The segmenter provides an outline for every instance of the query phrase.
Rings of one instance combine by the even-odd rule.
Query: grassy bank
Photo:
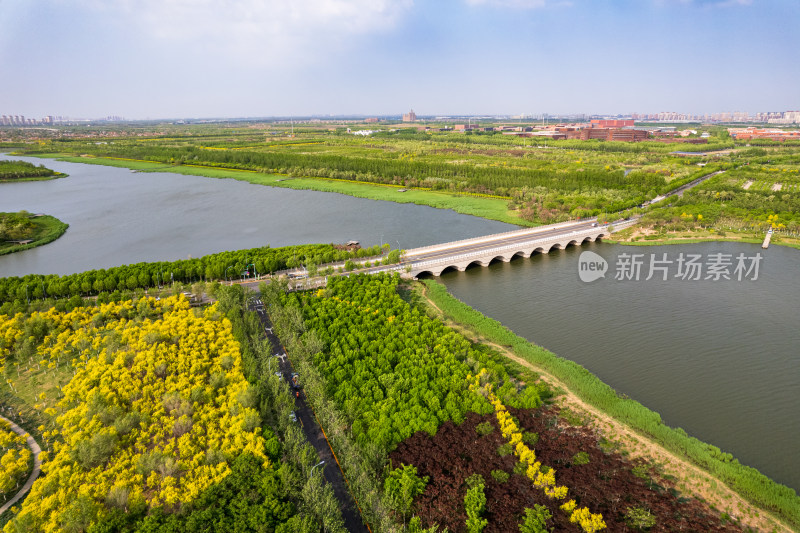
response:
[[[498,322],[487,317],[450,295],[444,286],[434,281],[426,280],[429,298],[451,319],[494,343],[510,348],[516,355],[553,375],[581,399],[657,442],[672,453],[685,458],[709,472],[750,502],[777,515],[796,528],[800,528],[800,498],[793,489],[779,484],[752,468],[741,464],[729,454],[712,445],[700,441],[679,428],[670,428],[663,423],[659,415],[633,400],[621,397],[610,387],[583,367],[571,361],[566,360],[518,336]]]
[[[299,177],[291,177],[245,170],[222,169],[198,165],[168,165],[137,160],[90,157],[74,157],[61,154],[31,154],[37,157],[56,158],[63,161],[111,166],[147,172],[168,172],[187,175],[197,175],[207,177],[233,179],[250,183],[301,190],[311,190],[344,194],[349,196],[400,203],[410,203],[442,209],[449,209],[459,213],[522,226],[533,226],[537,225],[518,217],[515,212],[508,209],[508,199],[488,198],[462,194],[414,189],[408,189],[402,192],[400,187],[339,180]]]
[[[55,174],[49,176],[33,177],[15,178],[11,179],[5,178],[0,178],[0,183],[20,182],[37,181],[46,181],[61,178],[68,177],[68,174],[57,172],[53,173]]]
[[[36,247],[49,243],[57,239],[65,233],[69,225],[52,216],[47,215],[31,219],[35,227],[32,235],[25,240],[30,239],[34,242],[27,244],[16,244],[5,242],[0,242],[0,255],[8,254]]]

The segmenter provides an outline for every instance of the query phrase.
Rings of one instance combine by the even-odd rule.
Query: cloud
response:
[[[676,4],[694,6],[705,8],[722,8],[740,6],[747,6],[752,5],[753,0],[655,0],[656,4],[661,5],[672,5]]]
[[[469,6],[487,6],[497,8],[506,8],[524,10],[547,8],[555,7],[556,8],[572,6],[572,0],[464,0]]]
[[[230,61],[257,66],[312,64],[341,49],[354,39],[392,29],[413,5],[413,0],[122,0],[109,2],[105,0],[81,0],[84,7],[99,14],[132,24],[143,37],[156,40],[166,45],[194,45],[203,50],[211,50],[214,56],[226,55]]]

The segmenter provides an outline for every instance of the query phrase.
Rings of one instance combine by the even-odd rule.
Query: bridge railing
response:
[[[495,240],[502,238],[511,237],[528,234],[533,234],[541,232],[584,223],[591,220],[591,217],[580,221],[571,221],[531,228],[524,228],[493,234],[433,245],[406,250],[405,255],[410,256],[440,250],[472,244]]]

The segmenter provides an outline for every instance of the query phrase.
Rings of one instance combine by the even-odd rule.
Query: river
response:
[[[232,180],[164,173],[132,172],[126,169],[0,154],[0,158],[26,161],[69,174],[68,178],[14,183],[0,183],[0,212],[27,211],[52,215],[71,226],[62,237],[47,245],[0,257],[0,277],[29,274],[66,274],[145,261],[186,259],[227,250],[312,243],[341,243],[357,239],[364,247],[388,242],[393,248],[411,248],[511,230],[517,226],[424,206],[354,198],[340,194],[269,187]]]
[[[796,489],[800,487],[800,460],[795,451],[800,438],[800,328],[799,251],[773,246],[764,251],[755,245],[725,243],[639,248],[593,243],[579,247],[445,275],[441,279],[457,297],[527,338],[587,367],[612,387],[660,413],[665,422],[734,454],[739,460]],[[47,181],[0,184],[0,211],[26,210],[51,214],[71,225],[63,237],[45,246],[0,257],[0,276],[34,273],[63,274],[149,260],[171,260],[234,249],[356,239],[366,246],[383,242],[410,248],[504,231],[514,226],[428,207],[360,199],[337,194],[266,187],[243,182],[163,173],[132,173],[126,169],[31,158],[6,157],[34,162],[71,175],[66,178]],[[650,253],[675,261],[681,252],[709,257],[712,253],[762,255],[758,279],[693,281],[676,279],[672,270],[669,281],[645,280]],[[606,277],[587,284],[578,279],[578,256],[585,250],[595,251],[610,263]],[[644,253],[645,265],[640,280],[614,281],[615,266],[621,253]]]

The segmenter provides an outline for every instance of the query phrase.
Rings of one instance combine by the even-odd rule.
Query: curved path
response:
[[[41,462],[40,458],[41,448],[31,435],[12,421],[0,415],[0,419],[9,423],[12,430],[19,435],[26,437],[28,446],[33,453],[34,459],[34,464],[33,469],[25,485],[18,491],[16,495],[0,508],[0,515],[10,508],[26,494],[31,488],[34,482],[39,477],[41,466]]]

